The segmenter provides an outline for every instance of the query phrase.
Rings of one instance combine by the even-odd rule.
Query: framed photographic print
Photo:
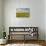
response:
[[[30,9],[28,8],[17,8],[16,11],[16,17],[29,17],[30,15]]]

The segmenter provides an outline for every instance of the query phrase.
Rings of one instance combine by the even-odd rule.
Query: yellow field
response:
[[[29,13],[25,12],[21,13],[16,13],[16,17],[29,17]]]

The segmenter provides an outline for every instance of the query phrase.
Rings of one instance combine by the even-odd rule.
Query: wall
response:
[[[6,30],[8,36],[9,32],[9,27],[11,26],[15,27],[13,26],[17,27],[15,26],[34,26],[39,27],[39,39],[45,39],[45,18],[44,20],[45,16],[44,13],[45,15],[44,10],[44,0],[4,0],[4,20],[5,32]],[[16,18],[16,8],[30,8],[30,17],[28,18]]]
[[[46,0],[45,1],[45,41],[46,39]]]

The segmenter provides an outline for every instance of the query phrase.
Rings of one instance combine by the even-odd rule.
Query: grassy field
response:
[[[29,17],[30,14],[26,12],[22,12],[24,13],[16,13],[16,17]]]

